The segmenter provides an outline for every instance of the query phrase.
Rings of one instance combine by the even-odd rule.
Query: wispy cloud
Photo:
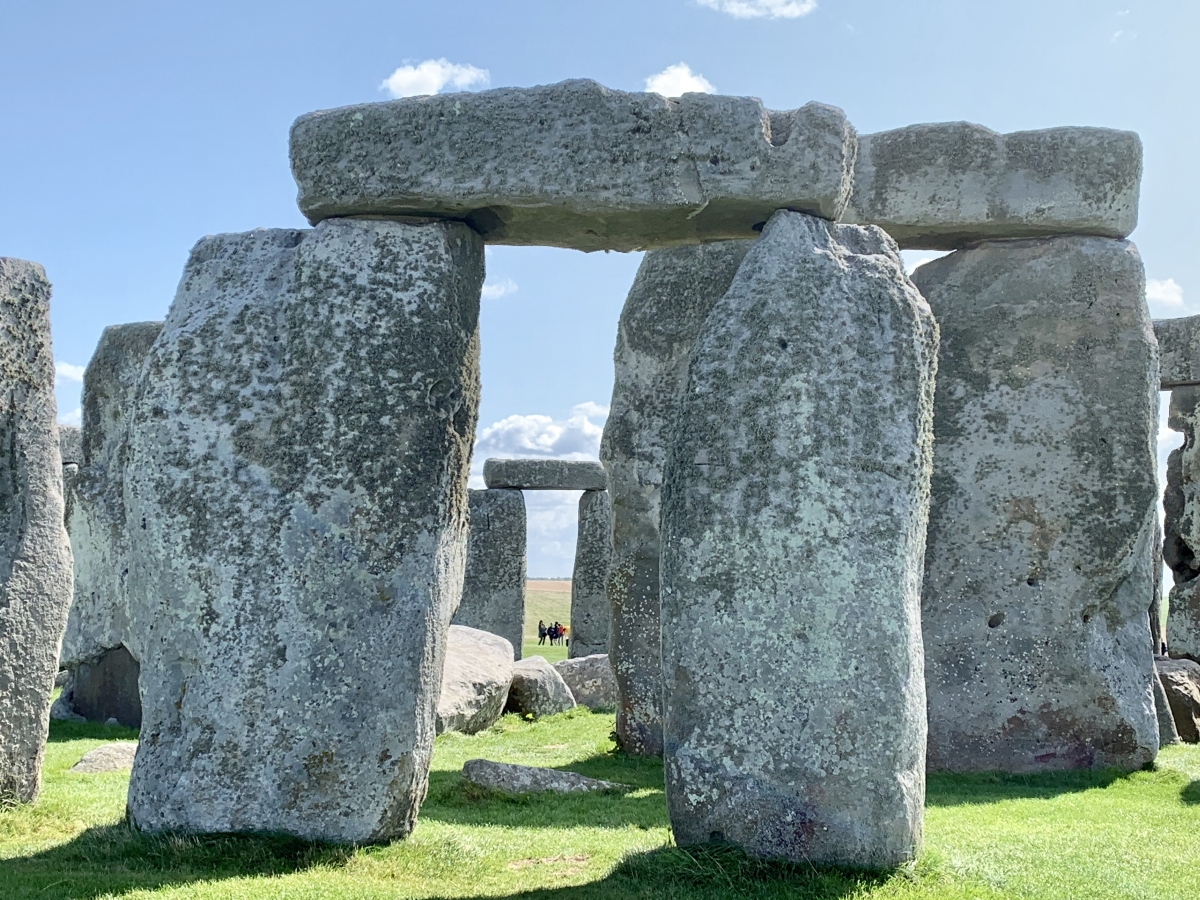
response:
[[[701,75],[692,71],[686,63],[681,62],[668,67],[664,70],[645,79],[645,86],[647,91],[660,94],[666,97],[678,97],[687,92],[716,93],[716,87]]]
[[[68,363],[61,361],[55,361],[55,382],[56,386],[60,385],[66,382],[82,383],[85,371],[85,367]]]
[[[812,12],[818,7],[817,0],[696,0],[700,5],[739,18],[799,18]]]
[[[482,298],[485,300],[495,300],[518,292],[518,284],[510,278],[503,278],[498,281],[492,282],[485,282],[482,288]]]
[[[1182,287],[1172,279],[1168,278],[1164,280],[1148,279],[1146,283],[1146,298],[1152,313],[1164,317],[1172,317],[1182,315],[1185,310],[1185,304]]]
[[[463,90],[471,87],[488,85],[491,76],[488,70],[469,65],[451,63],[444,58],[434,60],[426,60],[417,64],[401,66],[380,84],[380,89],[387,91],[396,98],[435,94],[447,88]]]

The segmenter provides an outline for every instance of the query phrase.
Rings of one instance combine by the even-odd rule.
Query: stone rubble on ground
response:
[[[99,774],[129,770],[133,765],[138,744],[134,741],[119,741],[98,746],[86,752],[80,760],[68,770],[72,772],[82,774]]]
[[[617,704],[617,689],[609,659],[606,654],[595,654],[558,661],[554,666],[570,691],[577,705],[583,706],[592,710],[614,710]]]
[[[541,656],[531,656],[518,661],[514,664],[513,677],[505,711],[537,717],[550,716],[575,707],[576,701],[560,673]]]
[[[632,790],[630,785],[591,778],[570,772],[547,768],[501,763],[480,759],[470,759],[463,764],[462,773],[465,780],[477,786],[490,790],[513,794],[544,792],[562,793],[621,792]]]
[[[448,632],[440,694],[437,709],[436,729],[438,734],[450,731],[466,734],[473,734],[491,727],[500,717],[504,711],[513,675],[513,649],[508,640],[495,634],[459,625],[450,625]]]

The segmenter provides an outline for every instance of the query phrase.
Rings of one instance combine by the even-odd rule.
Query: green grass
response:
[[[202,898],[206,900],[314,900],[512,896],[535,900],[743,898],[909,898],[959,900],[1009,898],[1193,900],[1200,894],[1195,870],[1200,854],[1200,746],[1169,748],[1154,770],[1125,775],[1109,772],[1018,777],[937,775],[929,780],[925,851],[915,864],[891,875],[868,875],[751,861],[730,850],[681,851],[671,845],[658,760],[634,760],[615,752],[609,736],[613,718],[579,709],[532,724],[507,716],[495,729],[473,737],[449,734],[438,738],[429,794],[411,838],[378,848],[339,848],[269,837],[147,837],[136,834],[122,822],[127,775],[83,776],[65,771],[96,743],[134,736],[124,729],[53,722],[42,797],[34,804],[0,811],[0,899],[14,900],[100,900],[104,898]],[[457,774],[465,758],[477,757],[559,767],[636,786],[625,795],[510,798],[472,790]]]
[[[570,625],[570,581],[541,581],[535,580],[526,582],[525,627],[522,657],[540,655],[552,663],[567,658],[568,647],[564,645],[553,646],[549,644],[538,645],[537,626],[539,619],[549,624],[557,621]]]

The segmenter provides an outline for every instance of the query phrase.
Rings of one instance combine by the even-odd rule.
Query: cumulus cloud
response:
[[[696,0],[700,5],[727,14],[736,18],[798,18],[813,12],[817,7],[817,0]]]
[[[489,281],[484,284],[481,292],[483,300],[495,300],[518,292],[518,284],[510,278],[505,278],[495,282]]]
[[[487,85],[490,80],[490,71],[473,66],[451,63],[444,58],[427,60],[414,65],[406,65],[398,68],[380,84],[380,90],[386,90],[396,98],[435,94],[447,88],[463,90],[471,87]]]
[[[677,97],[689,92],[714,93],[717,89],[701,75],[692,71],[686,63],[681,62],[667,67],[661,72],[651,76],[645,80],[646,91],[657,93],[667,97]]]
[[[81,408],[77,408],[65,414],[60,414],[57,422],[61,425],[65,425],[78,427],[81,426]]]
[[[66,382],[82,383],[86,367],[55,360],[55,382],[56,386],[60,385]]]
[[[1184,300],[1182,287],[1171,278],[1164,280],[1148,279],[1146,285],[1146,298],[1151,307],[1162,311],[1168,316],[1180,315],[1184,307]]]

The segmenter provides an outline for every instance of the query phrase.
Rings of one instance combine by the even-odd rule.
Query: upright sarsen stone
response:
[[[142,637],[143,726],[127,802],[133,825],[149,831],[267,831],[338,842],[374,842],[407,835],[425,794],[447,631],[462,585],[467,526],[467,473],[478,400],[478,306],[483,274],[483,241],[464,225],[333,220],[309,232],[278,230],[205,238],[194,248],[163,330],[147,362],[131,424],[125,495],[132,539],[129,584],[131,625]]]
[[[527,530],[526,509],[523,494],[518,490],[489,489],[469,491],[469,531],[462,596],[452,620],[453,624],[483,631],[502,637],[511,643],[515,659],[521,659],[524,628]]]
[[[569,659],[608,653],[610,622],[610,611],[605,588],[611,554],[611,502],[607,491],[588,490],[583,492],[579,501],[577,540],[571,587]]]
[[[1196,445],[1197,426],[1200,421],[1200,386],[1183,386],[1171,390],[1168,420],[1168,427],[1184,436],[1184,443],[1169,454],[1167,466],[1167,483],[1163,498],[1165,517],[1163,560],[1172,572],[1173,585],[1170,590],[1166,636],[1170,653],[1200,662],[1200,448]]]
[[[920,266],[913,277],[938,318],[942,337],[935,411],[935,461],[922,610],[929,700],[929,763],[930,769],[1030,771],[1115,766],[1132,770],[1153,759],[1159,746],[1152,693],[1153,663],[1147,632],[1147,601],[1153,594],[1152,547],[1156,514],[1155,445],[1158,383],[1154,337],[1145,302],[1143,266],[1132,243],[1102,238],[1062,237],[1030,241],[985,243]]]
[[[896,244],[878,228],[832,225],[798,213],[777,213],[704,323],[692,350],[687,386],[666,465],[662,503],[662,633],[666,793],[673,831],[679,845],[730,841],[756,856],[859,867],[889,867],[912,857],[921,843],[924,795],[925,701],[920,619],[920,590],[928,506],[937,328],[924,300],[906,277]]]
[[[16,259],[0,258],[0,453],[0,805],[34,800],[38,793],[48,728],[50,699],[58,667],[58,653],[71,599],[71,553],[64,524],[63,477],[57,425],[49,314],[50,285],[41,266]]]
[[[634,755],[662,754],[662,668],[660,648],[660,500],[667,447],[679,412],[692,344],[714,304],[723,296],[753,241],[735,241],[648,252],[643,259],[621,315],[614,358],[615,372],[613,394],[599,454],[607,472],[612,511],[612,555],[606,590],[611,612],[610,661],[618,687],[616,730],[623,750]]]

